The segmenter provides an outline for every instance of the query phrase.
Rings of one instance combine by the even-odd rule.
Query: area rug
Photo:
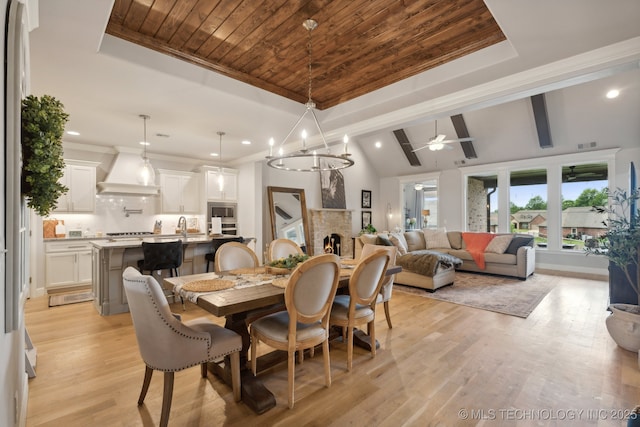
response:
[[[440,288],[434,292],[429,292],[419,288],[395,284],[393,289],[399,291],[434,299],[519,317],[526,318],[554,287],[555,283],[553,277],[537,274],[532,275],[525,281],[515,278],[482,274],[476,274],[460,272],[456,272],[455,281],[453,285]]]
[[[84,292],[69,293],[65,294],[49,295],[49,307],[65,305],[83,302],[91,301],[93,300],[93,296],[91,291],[82,291]]]

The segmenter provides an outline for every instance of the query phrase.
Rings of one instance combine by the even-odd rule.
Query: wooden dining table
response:
[[[248,364],[248,355],[250,344],[249,324],[255,319],[273,312],[284,310],[284,288],[276,286],[267,280],[254,286],[241,286],[210,292],[199,293],[195,296],[191,294],[189,299],[203,309],[216,316],[225,318],[225,328],[232,330],[240,335],[242,339],[242,349],[240,354],[242,401],[260,415],[276,405],[275,397],[251,371]],[[174,277],[163,278],[164,285],[184,297],[188,295],[180,289],[187,283],[197,281],[228,277],[227,272],[221,273],[206,273]],[[230,366],[229,361],[225,359],[225,363],[210,364],[210,369],[227,383],[231,384]],[[258,368],[261,370],[287,359],[282,357],[280,352],[272,352],[258,359]],[[349,269],[354,266],[345,266],[341,269],[339,288],[347,287],[350,275]],[[357,339],[354,334],[354,344],[366,347],[371,345],[364,333],[359,333]],[[398,266],[391,266],[386,270],[386,275],[394,275],[403,269]]]

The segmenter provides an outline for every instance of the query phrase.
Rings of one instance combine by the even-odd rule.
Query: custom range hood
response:
[[[159,187],[153,183],[146,185],[141,184],[138,176],[142,166],[142,157],[134,152],[128,152],[123,148],[117,148],[118,151],[108,174],[104,181],[97,183],[98,194],[124,194],[150,196],[159,194]]]

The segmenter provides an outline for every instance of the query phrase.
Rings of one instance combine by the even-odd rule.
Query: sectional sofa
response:
[[[525,280],[535,271],[535,250],[532,235],[512,233],[478,233],[454,231],[426,230],[411,230],[399,233],[362,234],[356,238],[355,257],[359,258],[363,244],[394,245],[398,250],[397,264],[403,266],[403,271],[396,275],[395,282],[434,291],[440,287],[453,283],[455,278],[455,270],[503,275],[515,277]]]

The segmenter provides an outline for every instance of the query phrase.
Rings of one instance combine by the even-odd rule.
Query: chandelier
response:
[[[311,58],[312,52],[311,33],[318,25],[315,20],[308,19],[303,22],[303,26],[308,32],[308,100],[305,105],[305,110],[279,146],[277,155],[273,154],[274,144],[273,137],[269,142],[269,154],[266,158],[268,166],[282,170],[307,172],[326,171],[344,169],[353,165],[354,161],[349,158],[348,147],[348,138],[346,134],[343,139],[343,152],[339,154],[332,154],[314,111],[316,105],[311,98],[312,76],[312,65]],[[304,129],[301,134],[302,140],[302,149],[285,155],[282,147],[307,114],[311,115],[322,139],[324,147],[322,151],[315,149],[310,152],[306,144],[307,133]]]

